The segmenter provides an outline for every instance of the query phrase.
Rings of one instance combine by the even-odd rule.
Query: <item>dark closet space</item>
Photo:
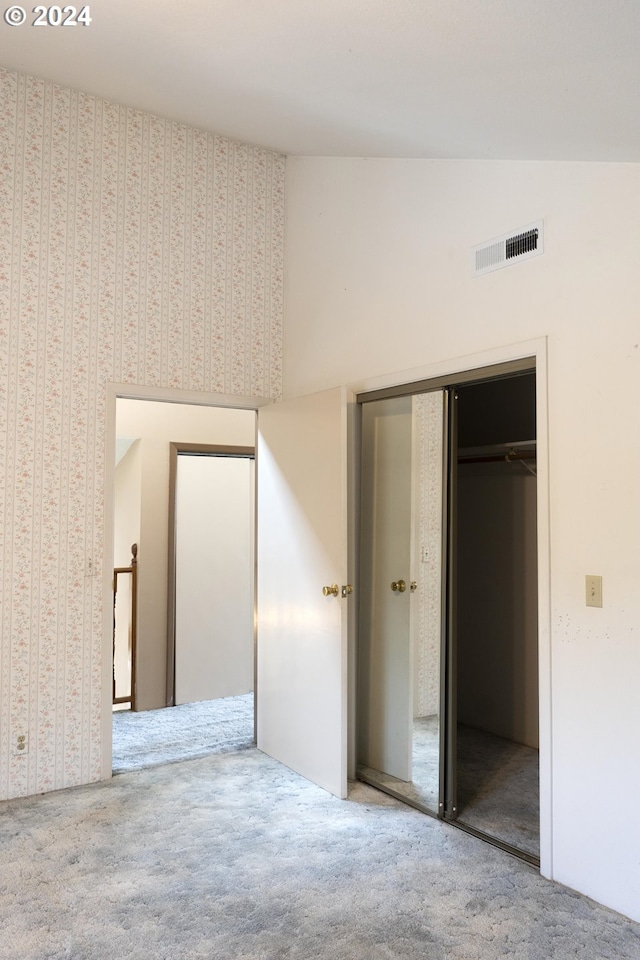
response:
[[[457,806],[454,816],[462,823],[536,859],[539,855],[539,818],[536,473],[535,371],[462,386],[456,389],[457,460],[454,605],[455,621],[454,658]]]

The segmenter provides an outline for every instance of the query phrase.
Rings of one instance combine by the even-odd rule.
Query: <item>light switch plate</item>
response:
[[[595,575],[586,575],[585,579],[586,597],[586,606],[602,608],[602,577]]]

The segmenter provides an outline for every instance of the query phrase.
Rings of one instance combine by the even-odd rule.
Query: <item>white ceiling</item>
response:
[[[640,0],[336,0],[95,0],[89,4],[93,21],[89,27],[11,27],[0,21],[0,64],[167,117],[289,154],[308,155],[640,161]]]

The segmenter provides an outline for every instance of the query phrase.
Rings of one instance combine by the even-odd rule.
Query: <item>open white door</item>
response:
[[[341,595],[347,584],[347,416],[346,391],[340,388],[264,407],[258,414],[257,464],[258,513],[257,556],[257,748],[339,797],[347,796],[347,609],[352,600]],[[323,596],[323,586],[338,586],[338,595]]]

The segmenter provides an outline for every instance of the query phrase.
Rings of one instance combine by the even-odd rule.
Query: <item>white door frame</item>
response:
[[[349,389],[355,394],[402,386],[418,381],[463,374],[483,367],[535,357],[536,386],[537,462],[538,607],[539,719],[540,741],[540,873],[547,878],[553,878],[553,857],[552,673],[550,583],[549,438],[548,401],[548,351],[547,338],[543,337],[417,367],[407,370],[349,383]],[[349,682],[349,701],[355,704],[356,686],[355,671],[351,671]],[[350,735],[350,754],[355,755],[355,723],[351,723]]]
[[[105,436],[104,510],[103,569],[102,690],[101,730],[102,738],[101,779],[109,779],[112,775],[112,628],[112,591],[114,538],[114,503],[116,424],[116,403],[118,399],[127,399],[177,403],[193,406],[204,406],[250,410],[255,411],[273,401],[265,399],[184,390],[171,388],[149,387],[117,383],[106,383]]]

